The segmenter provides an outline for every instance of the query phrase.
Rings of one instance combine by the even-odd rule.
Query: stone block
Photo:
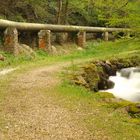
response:
[[[80,31],[77,35],[77,45],[83,48],[85,47],[86,39],[86,32],[82,31]]]
[[[17,29],[12,27],[8,27],[5,31],[4,34],[4,50],[15,55],[18,55],[19,52],[18,47],[18,33]]]
[[[38,44],[40,49],[48,50],[51,46],[51,31],[49,30],[41,30],[38,34],[39,39]]]

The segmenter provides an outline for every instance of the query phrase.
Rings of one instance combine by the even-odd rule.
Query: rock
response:
[[[96,66],[99,67],[101,66],[103,68],[104,72],[110,76],[116,75],[117,68],[115,66],[114,68],[114,64],[113,66],[109,61],[98,61],[100,62],[96,62]]]
[[[108,60],[106,60],[105,63],[111,65],[111,62]]]
[[[136,68],[127,68],[120,70],[120,73],[122,77],[124,77],[129,78],[132,72],[140,72],[140,68],[138,67]]]
[[[100,79],[99,76],[97,68],[95,64],[91,63],[92,64],[88,64],[83,67],[82,66],[83,71],[83,75],[82,73],[84,80],[85,80],[87,84],[86,83],[86,87],[90,88],[92,91],[98,91],[98,83]]]
[[[57,51],[56,47],[52,46],[51,45],[48,49],[49,54],[51,54],[56,55],[57,53]]]
[[[126,107],[127,112],[133,115],[135,114],[139,114],[140,112],[140,108],[139,107],[140,105],[138,104],[132,104]]]
[[[19,53],[22,54],[29,56],[32,58],[34,58],[36,54],[35,53],[31,47],[25,44],[19,44],[19,48],[18,46],[19,50]]]
[[[98,89],[101,90],[107,89],[106,84],[106,80],[100,80],[100,82],[98,82]]]
[[[106,63],[105,62],[103,68],[105,72],[109,75],[112,75],[112,69],[110,65]]]
[[[98,83],[98,89],[101,90],[109,89],[113,88],[115,84],[113,84],[115,83],[110,80],[109,81],[107,77],[100,76],[100,81]]]
[[[112,89],[114,87],[115,83],[110,80],[107,80],[107,89]]]
[[[77,76],[75,80],[74,79],[75,84],[80,85],[86,86],[85,85],[87,84],[85,80],[82,76],[78,75],[80,76]]]
[[[140,104],[136,104],[136,107],[140,109]]]
[[[116,64],[117,68],[117,69],[121,69],[125,67],[124,66],[122,63],[118,63]]]
[[[77,50],[82,51],[83,49],[84,48],[78,47]]]
[[[133,72],[140,72],[140,67],[137,67],[133,69]]]
[[[5,59],[5,58],[1,53],[0,55],[0,61],[4,61]]]
[[[112,70],[111,71],[111,75],[109,76],[116,76],[116,74],[117,70],[118,70],[116,65],[111,65]]]

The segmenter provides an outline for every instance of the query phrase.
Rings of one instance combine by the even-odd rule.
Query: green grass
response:
[[[112,140],[129,139],[134,139],[139,140],[140,136],[139,129],[140,131],[140,127],[138,124],[139,120],[131,118],[127,113],[126,113],[124,108],[114,109],[114,107],[108,107],[108,103],[104,101],[104,99],[113,98],[110,94],[106,93],[106,95],[103,95],[103,93],[98,93],[94,94],[91,92],[87,90],[82,87],[75,86],[73,85],[69,85],[69,84],[65,82],[55,88],[48,90],[50,91],[46,90],[44,92],[47,96],[51,97],[55,100],[54,103],[56,103],[63,108],[67,109],[70,113],[75,115],[78,119],[77,120],[79,125],[80,125],[84,124],[88,129],[89,130],[91,135],[101,135],[105,136]]]
[[[112,95],[107,93],[94,93],[84,88],[69,84],[66,80],[63,83],[54,88],[46,88],[42,89],[42,93],[49,97],[52,97],[54,101],[53,103],[58,105],[63,108],[64,108],[70,112],[70,114],[74,115],[76,120],[79,124],[84,125],[90,132],[92,136],[96,135],[97,139],[106,138],[113,140],[140,140],[140,120],[138,119],[131,118],[129,114],[125,110],[124,108],[127,103],[122,101],[120,104],[113,102],[110,103],[106,100],[115,98]],[[0,52],[8,58],[4,62],[0,62],[0,68],[5,67],[11,67],[20,66],[29,69],[59,62],[66,61],[71,61],[73,65],[72,68],[73,70],[76,69],[74,61],[80,59],[84,64],[84,60],[91,59],[106,59],[114,57],[128,57],[131,55],[140,55],[140,43],[138,39],[128,39],[126,40],[119,40],[115,42],[91,42],[87,43],[87,48],[82,51],[75,50],[75,47],[73,47],[74,52],[71,52],[70,54],[59,56],[51,56],[44,52],[39,50],[37,52],[36,58],[32,59],[26,56],[14,57],[11,55]],[[0,102],[4,100],[5,95],[11,92],[8,89],[8,84],[18,75],[16,71],[15,74],[11,74],[6,76],[0,80]],[[20,73],[20,71],[17,72]],[[65,77],[60,77],[63,78]]]
[[[58,105],[69,110],[70,112],[75,114],[79,119],[77,120],[79,124],[85,124],[88,129],[93,136],[96,135],[96,136],[100,135],[99,139],[104,136],[112,140],[127,140],[131,139],[134,140],[139,140],[140,138],[140,132],[139,134],[140,126],[140,119],[130,117],[130,116],[125,109],[125,107],[131,103],[126,101],[116,102],[112,94],[106,93],[93,93],[85,88],[74,85],[72,85],[67,82],[63,82],[62,84],[53,89],[50,89],[50,91],[45,91],[45,95],[46,94],[54,93],[50,95],[56,100]],[[128,57],[132,55],[139,55],[140,51],[140,44],[139,40],[135,39],[133,40],[120,40],[115,42],[89,43],[88,46],[87,50],[80,52],[76,52],[70,55],[64,57],[62,57],[67,59],[68,61],[71,57],[74,60],[78,58],[85,59],[89,58],[98,59],[106,59],[114,57]],[[72,69],[75,69],[74,66],[72,66]]]
[[[78,118],[77,120],[79,125],[80,125],[84,124],[90,132],[91,135],[95,135],[97,136],[99,135],[100,140],[102,135],[112,140],[119,140],[132,139],[139,140],[140,138],[140,132],[139,134],[140,126],[140,120],[131,118],[127,112],[126,113],[124,106],[129,103],[128,102],[122,101],[120,107],[116,108],[113,107],[118,103],[113,102],[109,105],[115,105],[111,107],[107,104],[109,103],[104,100],[107,98],[114,99],[114,98],[111,94],[107,93],[93,93],[89,91],[82,87],[74,86],[76,85],[71,85],[66,82],[64,82],[60,85],[59,85],[55,88],[48,90],[50,91],[46,90],[43,92],[48,96],[53,98],[55,103],[63,108],[67,109],[68,110]]]
[[[6,60],[4,62],[0,61],[0,68],[6,67],[25,66],[42,66],[47,64],[51,64],[56,62],[65,61],[72,61],[76,59],[84,59],[82,60],[94,58],[95,59],[105,59],[110,57],[123,56],[125,57],[131,55],[135,54],[139,54],[140,50],[140,43],[139,39],[125,39],[121,40],[117,40],[116,42],[88,42],[87,45],[86,49],[82,51],[77,50],[74,44],[71,47],[72,49],[70,50],[70,46],[65,46],[65,50],[66,49],[68,48],[69,52],[69,54],[58,55],[56,56],[48,55],[47,53],[40,50],[36,51],[36,57],[34,58],[30,58],[32,57],[22,55],[22,56],[15,57],[12,55],[2,52],[0,52],[0,54],[3,54],[6,58]]]

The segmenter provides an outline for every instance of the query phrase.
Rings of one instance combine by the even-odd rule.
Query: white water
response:
[[[109,92],[113,94],[115,96],[119,98],[121,98],[129,101],[136,102],[140,102],[140,67],[139,69],[138,67],[139,71],[134,71],[135,68],[131,68],[130,70],[129,68],[130,73],[131,74],[127,77],[122,76],[122,74],[123,73],[119,72],[118,71],[116,76],[111,76],[109,79],[115,83],[115,85],[113,89],[110,89],[106,91]]]

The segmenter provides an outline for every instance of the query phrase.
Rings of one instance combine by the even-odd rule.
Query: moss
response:
[[[119,99],[114,98],[107,94],[103,94],[103,96],[100,96],[100,99],[103,99],[101,100],[108,103],[106,104],[104,104],[102,105],[108,108],[112,108],[116,110],[117,109],[122,109],[122,108],[133,118],[138,118],[140,122],[140,105],[138,103],[134,103],[127,101],[121,100],[117,100]]]
[[[79,75],[80,76],[77,76],[74,80],[75,84],[84,86],[88,87],[87,83],[83,77]]]
[[[96,95],[97,97],[103,101],[106,101],[106,99],[115,99],[114,95],[110,93],[106,92],[98,92]]]
[[[137,105],[139,104],[132,104],[128,106],[128,112],[131,114],[135,114],[140,113],[140,109]]]
[[[129,106],[129,105],[133,103],[127,101],[116,99],[114,100],[109,100],[108,105],[107,103],[106,107],[116,109],[125,108]]]
[[[140,119],[138,118],[133,118],[127,121],[130,123],[134,123],[132,124],[140,125]]]
[[[100,79],[99,76],[98,71],[96,65],[95,65],[91,63],[91,64],[86,65],[84,68],[85,77],[84,78],[85,80],[88,84],[90,89],[94,91],[98,91],[98,83]]]

